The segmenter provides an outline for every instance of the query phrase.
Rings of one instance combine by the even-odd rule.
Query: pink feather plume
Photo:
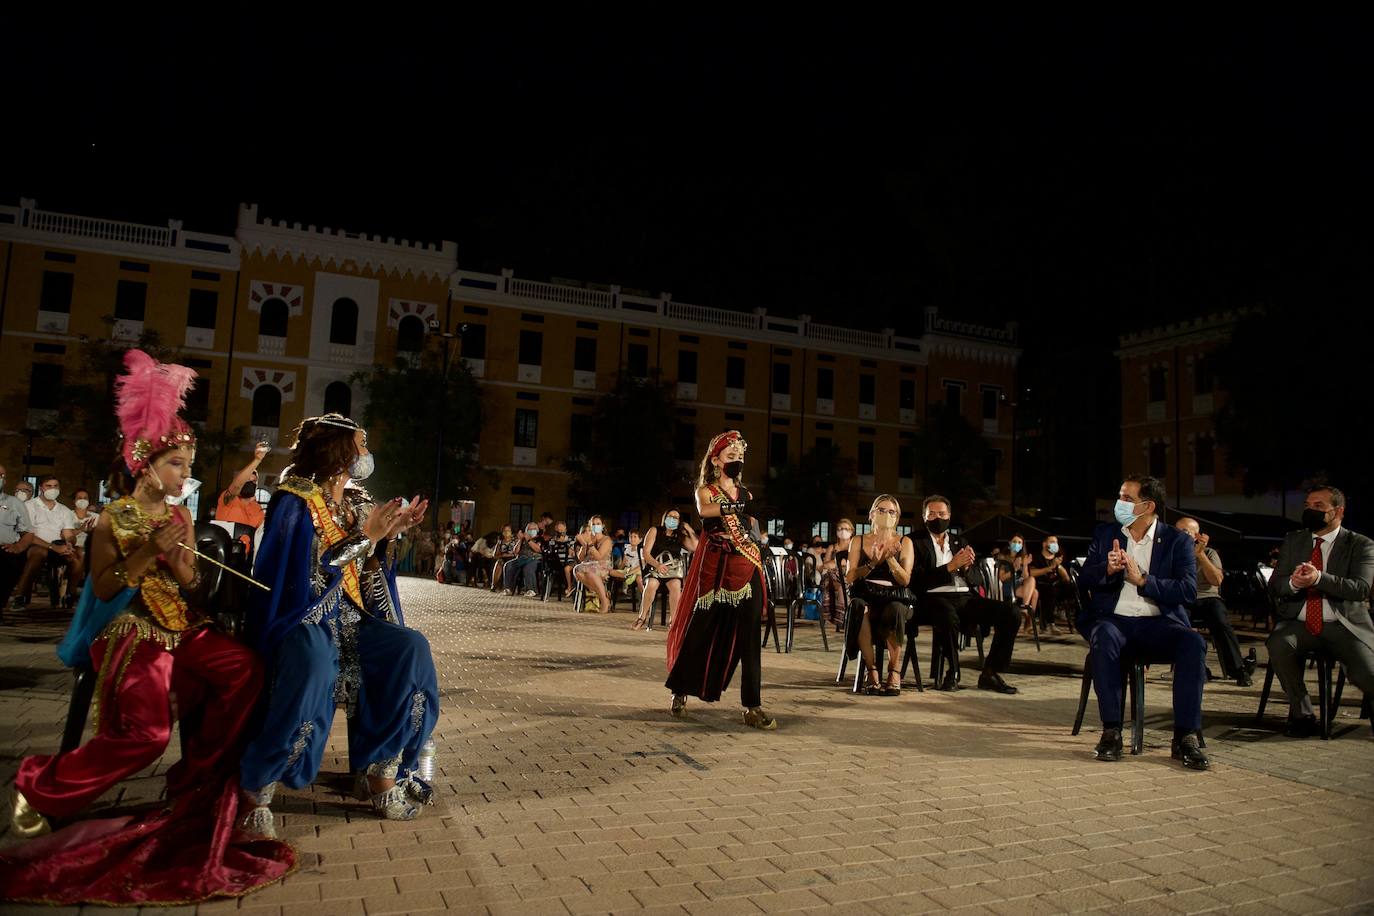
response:
[[[125,355],[126,373],[115,380],[116,412],[124,438],[123,451],[126,462],[132,469],[136,463],[132,455],[136,440],[145,439],[153,443],[155,449],[160,438],[185,427],[177,413],[184,408],[186,396],[196,382],[197,374],[193,369],[173,364],[161,364],[141,350],[131,349]]]

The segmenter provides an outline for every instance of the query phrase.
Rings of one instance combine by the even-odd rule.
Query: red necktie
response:
[[[1319,635],[1322,629],[1322,595],[1315,587],[1308,587],[1305,611],[1305,620],[1307,628],[1312,635]],[[1322,550],[1323,538],[1316,538],[1313,548],[1310,562],[1319,571],[1323,570]]]

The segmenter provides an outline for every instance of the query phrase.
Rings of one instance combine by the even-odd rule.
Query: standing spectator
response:
[[[221,494],[216,506],[215,517],[217,521],[234,524],[233,536],[244,543],[247,555],[251,556],[252,547],[257,530],[263,525],[265,512],[257,500],[258,478],[258,467],[270,450],[270,446],[265,442],[259,442],[255,447],[254,456],[235,476],[228,487]]]
[[[475,586],[489,584],[491,571],[495,558],[495,549],[499,539],[498,533],[494,531],[488,533],[482,537],[470,542],[468,554],[470,569],[468,579],[469,584]],[[466,532],[463,538],[471,538],[471,532]]]
[[[1253,648],[1247,658],[1242,659],[1237,638],[1228,618],[1227,609],[1220,596],[1219,588],[1224,578],[1222,562],[1217,551],[1209,547],[1209,536],[1201,531],[1199,524],[1194,518],[1180,518],[1175,527],[1193,538],[1198,577],[1196,600],[1187,606],[1194,625],[1205,627],[1215,642],[1223,677],[1235,680],[1238,686],[1249,687],[1252,683],[1252,674],[1257,661]]]
[[[72,510],[58,501],[61,494],[60,483],[57,477],[49,475],[40,480],[39,498],[29,501],[27,506],[34,535],[12,605],[16,610],[25,607],[30,601],[33,582],[51,554],[68,568],[68,593],[73,604],[84,578],[84,568],[76,548],[76,517]],[[58,606],[58,595],[54,594],[49,597],[53,607]]]
[[[16,496],[4,493],[6,469],[0,464],[0,610],[5,607],[24,567],[26,553],[32,541],[30,517],[25,503]]]

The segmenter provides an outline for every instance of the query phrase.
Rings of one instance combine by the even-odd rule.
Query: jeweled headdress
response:
[[[178,413],[184,408],[186,397],[198,378],[195,370],[180,365],[160,363],[141,350],[131,349],[124,354],[126,373],[115,380],[116,414],[120,425],[122,456],[131,474],[136,474],[158,453],[174,447],[194,447],[196,439],[192,430]]]

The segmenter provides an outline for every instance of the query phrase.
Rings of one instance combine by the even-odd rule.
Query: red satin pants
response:
[[[200,629],[186,636],[173,651],[134,632],[98,639],[92,646],[92,659],[100,674],[98,689],[99,718],[95,735],[82,746],[66,754],[25,757],[16,776],[16,785],[35,809],[47,816],[68,817],[78,813],[117,783],[155,762],[166,749],[173,725],[172,694],[190,740],[183,741],[184,756],[168,773],[169,797],[233,771],[263,682],[263,668],[253,650],[211,629]]]

